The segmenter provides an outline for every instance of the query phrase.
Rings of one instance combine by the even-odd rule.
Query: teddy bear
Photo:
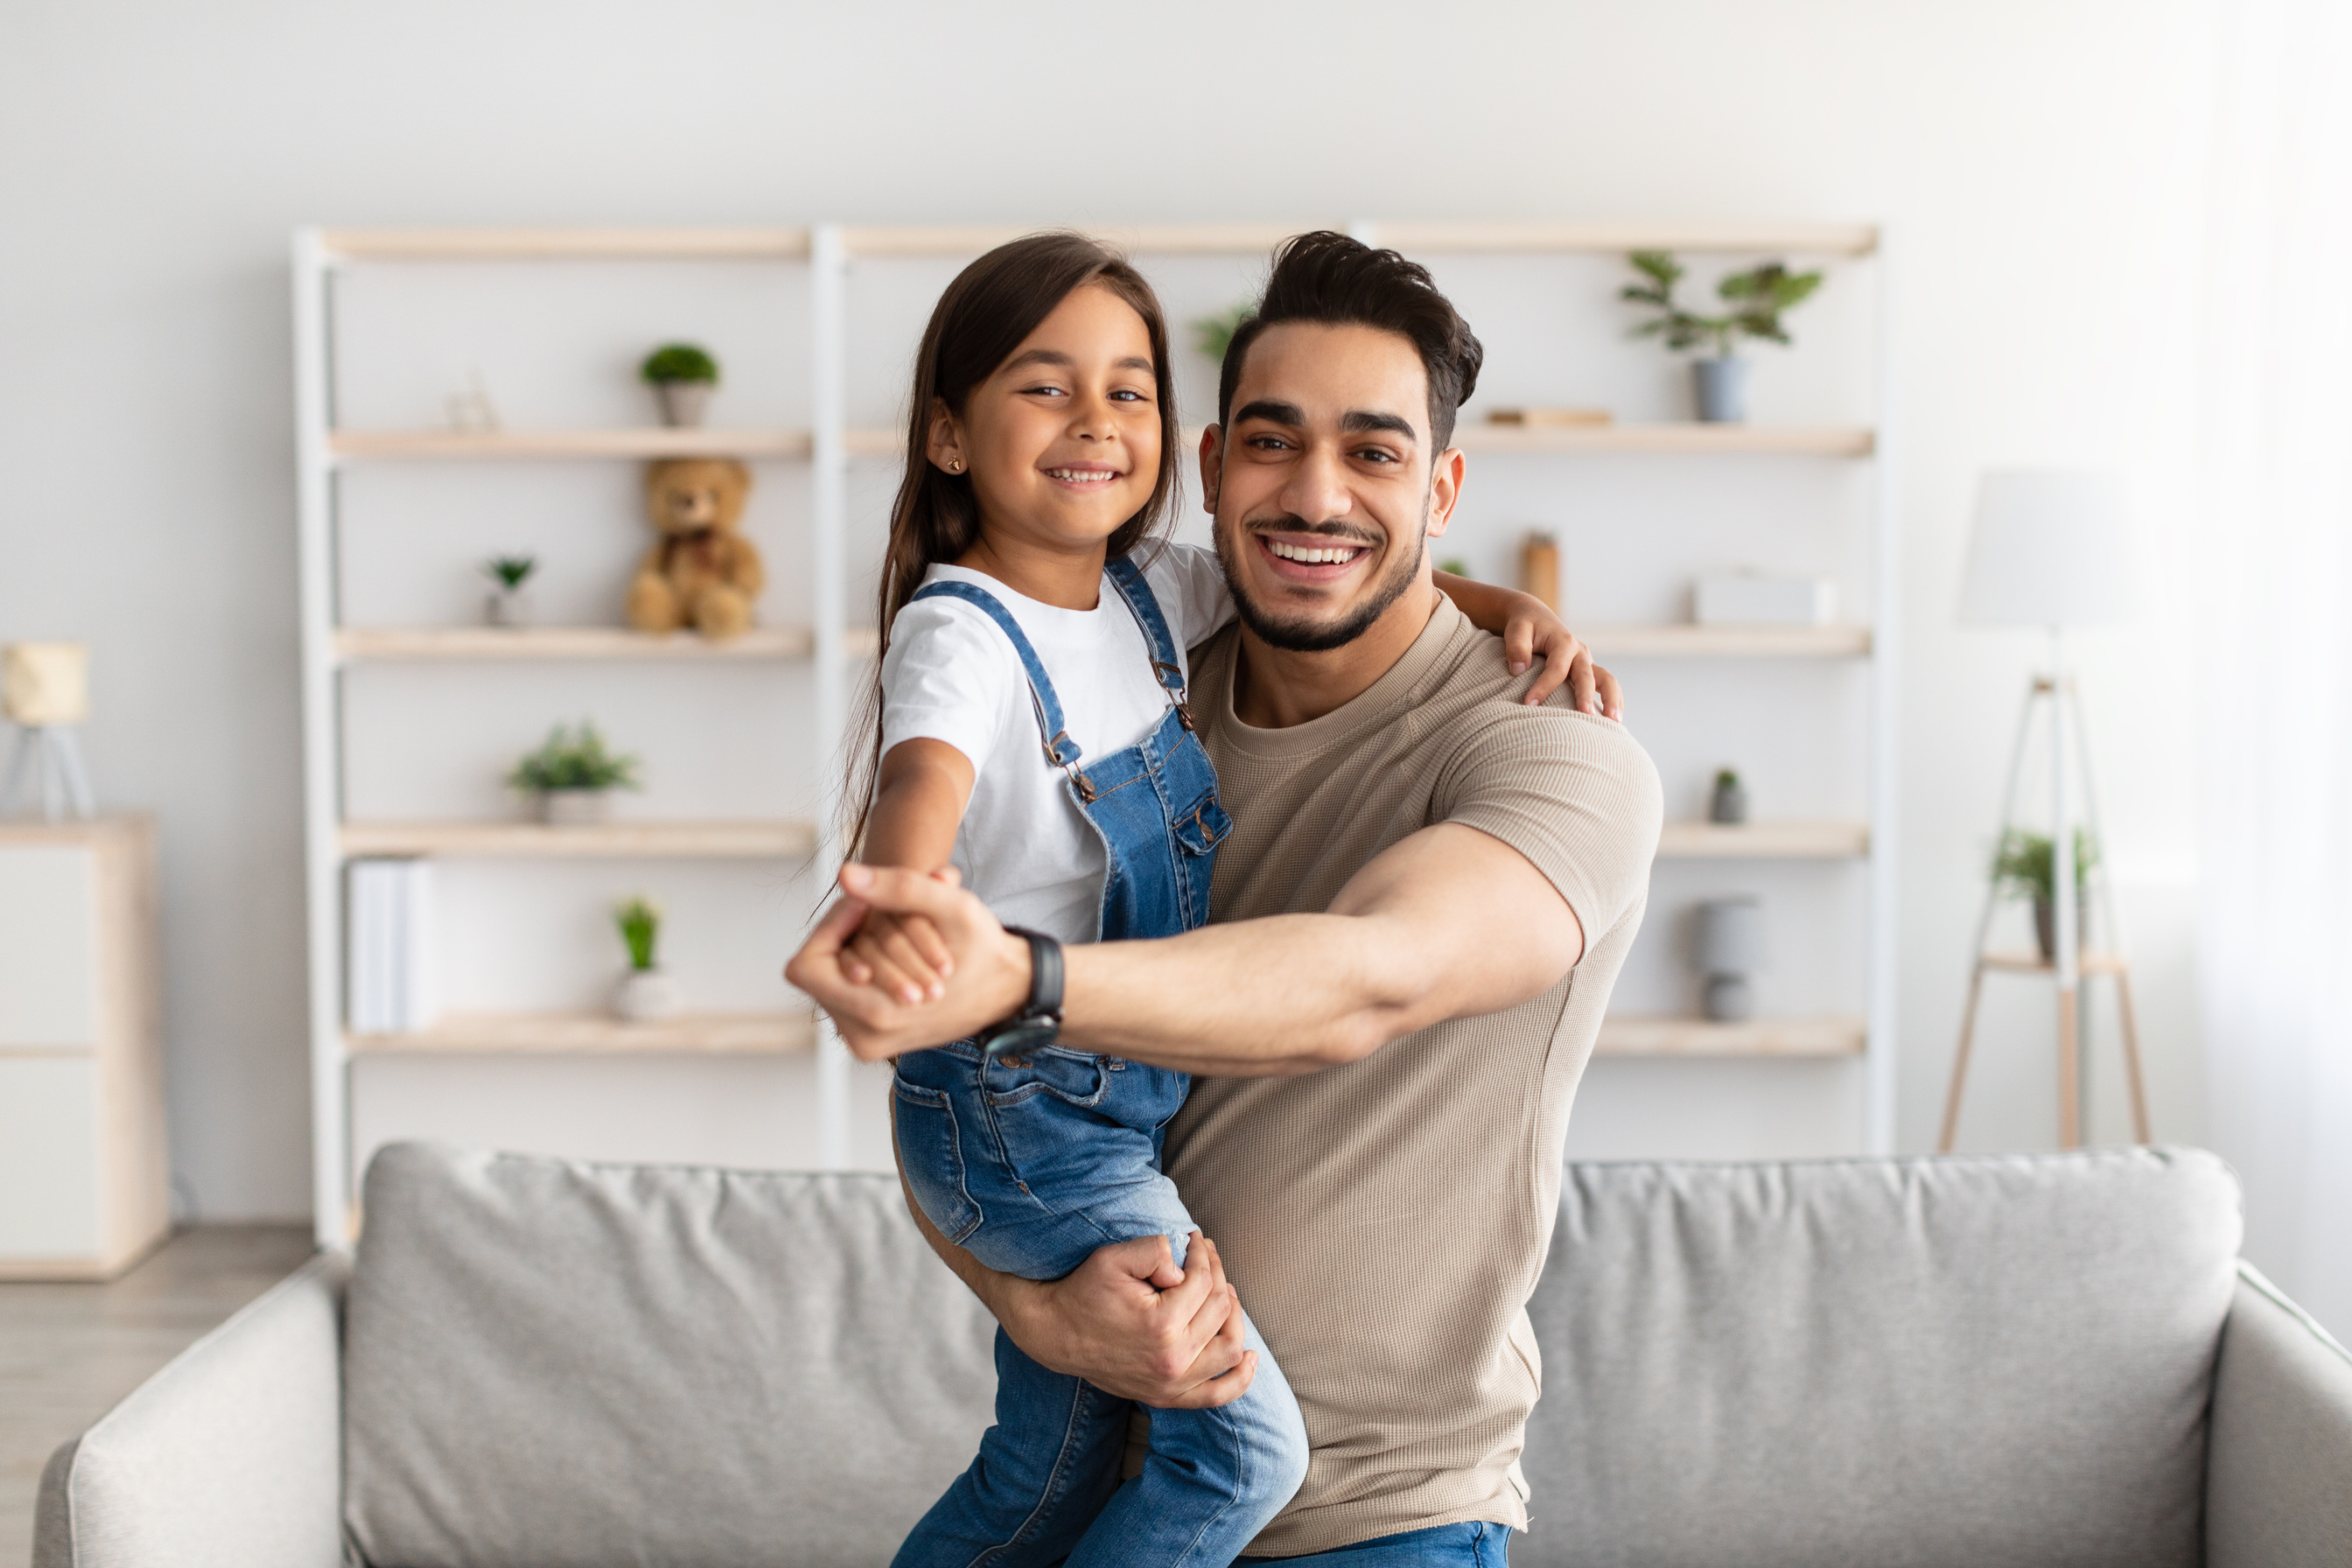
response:
[[[646,483],[648,516],[662,536],[637,566],[628,591],[626,611],[629,623],[641,632],[666,633],[688,626],[719,641],[737,637],[753,624],[753,605],[766,580],[757,548],[738,531],[751,478],[744,465],[733,459],[697,458],[661,460],[649,465]]]

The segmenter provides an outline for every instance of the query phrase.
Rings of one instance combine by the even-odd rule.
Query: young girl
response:
[[[1180,442],[1161,310],[1144,279],[1115,254],[1076,234],[1043,234],[1002,246],[965,268],[940,300],[918,352],[907,471],[894,510],[880,598],[884,644],[854,844],[868,863],[960,871],[964,882],[1052,963],[1055,943],[1171,936],[1204,923],[1216,847],[1230,827],[1186,704],[1187,651],[1233,615],[1213,552],[1159,542],[1176,492]],[[996,1420],[973,1463],[920,1521],[896,1560],[908,1568],[1021,1563],[1223,1568],[1288,1500],[1307,1471],[1307,1435],[1283,1375],[1251,1327],[1259,1370],[1244,1396],[1216,1410],[1152,1410],[1150,1451],[1139,1477],[1121,1485],[1128,1405],[1032,1361],[998,1332]],[[1105,1244],[1165,1235],[1180,1269],[1193,1225],[1159,1162],[1163,1131],[1188,1091],[1185,1075],[1065,1048],[1034,1024],[901,1057],[892,1099],[901,1172],[913,1200],[940,1233],[992,1268],[1041,1280],[1060,1278]],[[870,915],[853,945],[852,973],[913,1003],[933,990],[946,954],[928,925]],[[1538,697],[1566,677],[1567,631],[1533,599],[1440,576],[1471,619],[1548,657]]]

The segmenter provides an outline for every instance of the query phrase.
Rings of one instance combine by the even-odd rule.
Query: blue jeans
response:
[[[1489,1522],[1465,1522],[1392,1534],[1326,1552],[1282,1559],[1249,1557],[1239,1560],[1245,1563],[1283,1563],[1287,1568],[1507,1568],[1509,1527]]]
[[[1073,1568],[1224,1568],[1290,1499],[1305,1477],[1308,1444],[1289,1387],[1253,1326],[1246,1341],[1260,1355],[1255,1380],[1244,1396],[1216,1410],[1150,1410],[1150,1447],[1140,1476],[1120,1482],[1130,1405],[1074,1377],[1045,1370],[998,1331],[996,1420],[972,1465],[928,1512],[894,1559],[898,1568],[993,1568],[1066,1563]],[[942,1234],[992,1268],[1034,1279],[1060,1279],[1105,1244],[1165,1235],[1181,1267],[1193,1223],[1159,1164],[1162,1132],[1189,1087],[1185,1075],[1058,1047],[989,1063],[967,1042],[901,1058],[893,1097],[901,1165],[917,1201]]]

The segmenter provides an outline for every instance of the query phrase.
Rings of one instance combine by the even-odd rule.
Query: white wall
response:
[[[377,224],[1401,216],[1735,216],[1885,219],[1899,236],[1906,577],[1903,1137],[1931,1139],[2006,727],[2032,649],[1948,624],[1972,476],[1988,462],[2093,457],[2133,468],[2164,527],[2187,391],[2169,373],[2199,172],[2184,154],[2201,104],[2196,50],[2204,0],[1495,5],[1198,4],[1171,12],[1064,7],[414,0],[399,6],[21,0],[0,14],[0,637],[83,637],[97,647],[91,759],[107,800],[162,813],[175,1160],[205,1214],[294,1215],[306,1205],[286,232],[300,221]],[[2189,728],[2178,702],[2189,646],[2165,616],[2085,651],[2114,815],[2109,836],[2151,991],[2159,1134],[2191,1139],[2198,1129],[2182,965],[2190,885]],[[1603,1065],[1592,1077],[1577,1123],[1663,1150],[1745,1152],[1759,1129],[1689,1125],[1669,1065]],[[2038,1017],[2020,1017],[1985,1065],[1968,1142],[2047,1142],[2049,1060]]]

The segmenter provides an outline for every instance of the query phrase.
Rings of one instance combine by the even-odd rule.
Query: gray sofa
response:
[[[2234,1178],[2209,1154],[2145,1152],[1753,1165],[1571,1165],[1549,1269],[1532,1306],[1547,1388],[1524,1453],[1534,1528],[1512,1544],[1514,1563],[1675,1568],[2100,1564],[2242,1568],[2352,1564],[2352,1359],[2235,1257],[2240,1231]],[[408,1145],[383,1151],[370,1172],[357,1264],[326,1254],[185,1353],[52,1460],[42,1482],[35,1568],[326,1568],[350,1561],[393,1568],[877,1564],[972,1450],[990,1408],[989,1321],[922,1246],[887,1178],[599,1165]]]

